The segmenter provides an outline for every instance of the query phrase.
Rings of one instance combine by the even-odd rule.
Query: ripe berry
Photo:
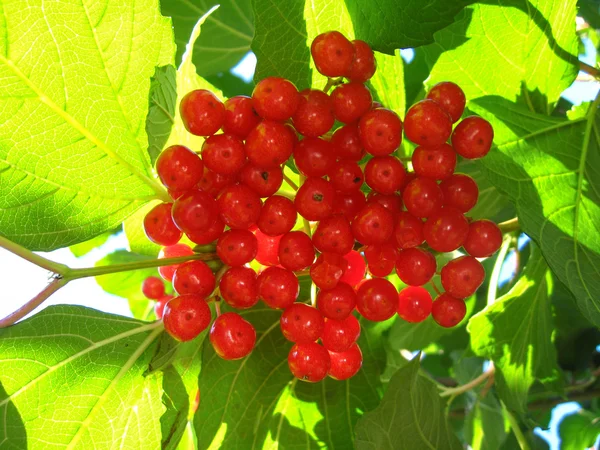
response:
[[[164,324],[165,330],[176,340],[185,342],[193,339],[199,335],[203,330],[207,328],[211,320],[211,311],[204,299],[198,295],[188,294],[173,298],[165,306],[162,319]]]
[[[452,135],[452,145],[457,153],[467,159],[474,159],[483,157],[490,151],[494,135],[492,125],[486,120],[477,116],[471,116],[462,120],[456,127]]]
[[[191,233],[200,232],[210,227],[218,219],[218,212],[217,205],[213,197],[206,192],[198,190],[191,190],[176,200],[173,205],[172,210],[172,218],[177,227],[186,233]]]
[[[279,245],[282,235],[278,236],[269,236],[263,233],[258,229],[253,231],[257,239],[258,245],[257,254],[255,258],[261,265],[269,266],[279,265],[279,259],[278,255]]]
[[[420,248],[410,248],[401,251],[396,263],[396,271],[399,278],[406,284],[412,286],[421,286],[429,282],[435,273],[437,265],[435,257],[429,252]]]
[[[440,145],[447,141],[452,132],[452,121],[448,113],[442,109],[440,105],[432,100],[426,99],[414,104],[407,112],[404,123],[404,129],[407,138],[416,144],[429,147]]]
[[[257,126],[261,119],[253,108],[253,103],[251,98],[246,96],[235,96],[230,98],[224,103],[225,111],[225,118],[222,128],[225,133],[237,136],[241,139],[245,139],[252,129]]]
[[[329,179],[335,189],[340,192],[345,193],[350,193],[359,190],[361,187],[364,179],[363,172],[360,167],[355,161],[347,160],[342,160],[333,164],[333,165],[328,174],[329,175]]]
[[[328,77],[339,77],[347,74],[351,66],[355,56],[355,51],[354,46],[347,38],[337,31],[328,31],[328,32],[320,34],[314,39],[311,45],[311,54],[317,69],[320,73]]]
[[[430,216],[436,212],[442,207],[444,199],[441,189],[435,181],[429,178],[417,177],[406,186],[403,192],[403,201],[408,212],[419,218],[425,218]]]
[[[283,172],[280,167],[276,167],[269,169],[261,169],[249,163],[240,170],[240,182],[253,190],[261,198],[269,197],[277,192],[281,186],[283,181]]]
[[[149,299],[157,300],[165,295],[165,288],[163,280],[159,278],[154,276],[150,276],[145,279],[142,284],[142,292],[145,297]]]
[[[225,119],[225,109],[223,103],[210,91],[203,89],[199,89],[187,93],[180,102],[180,112],[183,123],[186,129],[191,133],[198,136],[210,136],[219,130],[223,124]]]
[[[283,309],[287,308],[295,302],[299,293],[299,283],[297,277],[292,271],[278,267],[269,267],[260,273],[257,280],[258,284],[259,296],[266,304],[272,308]]]
[[[179,295],[190,294],[196,294],[202,298],[206,298],[214,291],[215,285],[215,277],[212,271],[204,261],[195,260],[193,261],[188,261],[179,265],[174,274],[173,281],[173,287]]]
[[[350,378],[357,374],[361,367],[363,360],[362,353],[359,346],[357,344],[353,344],[346,352],[329,352],[331,364],[328,374],[330,377],[336,380],[345,380]]]
[[[357,83],[351,82],[339,86],[332,92],[331,96],[333,103],[333,108],[335,116],[340,122],[347,124],[354,123],[370,109],[372,104],[372,97],[368,88],[363,83]]]
[[[286,162],[292,153],[296,138],[283,123],[265,120],[260,123],[248,134],[245,144],[245,149],[247,157],[252,164],[260,168],[275,168]]]
[[[289,199],[285,197],[277,195],[273,195],[266,200],[262,208],[257,224],[258,228],[264,233],[270,236],[276,236],[284,234],[292,230],[297,220],[297,213],[293,202]]]
[[[329,352],[321,345],[312,342],[303,344],[294,344],[288,355],[288,365],[291,372],[295,377],[301,380],[313,383],[320,381],[325,378],[330,368],[330,361]]]
[[[312,221],[316,221],[321,220],[331,215],[335,199],[335,191],[331,183],[321,178],[308,178],[303,184],[297,192],[294,203],[299,214],[306,219]]]
[[[367,261],[369,272],[375,277],[387,277],[394,269],[397,258],[397,251],[393,246],[386,243],[381,245],[371,245],[366,247],[364,254]]]
[[[267,77],[258,82],[255,87],[252,94],[253,107],[258,114],[266,120],[283,121],[290,118],[294,114],[298,108],[300,100],[298,91],[294,84],[286,79],[278,77]]]
[[[170,300],[174,298],[174,296],[172,295],[165,295],[158,299],[155,304],[154,307],[155,314],[158,320],[161,320],[163,316],[164,310],[166,305]]]
[[[440,210],[428,218],[423,228],[423,231],[426,241],[431,248],[439,252],[450,252],[455,250],[462,246],[465,241],[469,231],[469,225],[467,220],[461,212],[451,207],[445,207]]]
[[[370,204],[376,203],[379,204],[388,210],[395,217],[402,212],[402,197],[396,193],[390,194],[383,194],[375,191],[371,191],[367,197],[367,203]]]
[[[247,229],[257,221],[260,215],[262,204],[260,199],[256,193],[247,186],[239,184],[226,187],[222,190],[217,199],[217,204],[221,219],[231,228],[238,229]]]
[[[360,161],[365,156],[366,152],[362,145],[359,134],[358,125],[346,125],[337,129],[333,134],[330,142],[333,146],[337,158],[343,160]]]
[[[315,251],[310,237],[301,231],[292,231],[283,235],[280,242],[278,252],[280,264],[287,269],[294,271],[304,270],[312,264],[315,258]]]
[[[213,242],[220,237],[223,232],[225,225],[223,221],[218,217],[213,224],[209,227],[201,231],[189,232],[185,235],[193,242],[199,245],[205,245]]]
[[[330,142],[320,138],[305,138],[297,143],[293,151],[294,161],[299,172],[308,177],[321,177],[327,175],[333,167],[335,163],[335,158],[332,146]]]
[[[230,175],[220,174],[209,170],[205,168],[203,175],[197,186],[199,189],[208,193],[215,199],[220,192],[220,191],[227,186],[234,185],[237,181],[237,174]]]
[[[430,147],[417,147],[412,156],[412,162],[415,173],[421,177],[431,178],[437,180],[442,180],[451,176],[455,170],[457,158],[453,148],[448,144],[445,143],[438,146]]]
[[[433,303],[431,313],[433,318],[440,326],[448,328],[454,327],[462,321],[466,314],[466,307],[465,303],[462,299],[458,299],[446,293],[444,293],[437,297]]]
[[[171,213],[172,207],[172,203],[162,203],[157,205],[148,212],[144,218],[143,223],[144,231],[149,240],[160,245],[167,246],[176,244],[181,238],[183,234],[181,230],[177,227],[173,221]]]
[[[356,294],[353,288],[348,284],[344,282],[339,282],[334,288],[326,290],[322,288],[317,295],[317,307],[326,318],[330,319],[341,320],[347,317],[354,310],[356,303]]]
[[[403,184],[406,171],[401,161],[394,157],[388,155],[386,156],[377,156],[369,160],[365,168],[365,182],[375,191],[384,194],[392,194],[400,189]]]
[[[202,177],[204,166],[203,162],[198,155],[188,148],[180,145],[173,145],[161,152],[156,161],[156,171],[163,185],[171,190],[178,191],[185,191],[194,187]]]
[[[422,287],[418,286],[408,286],[400,291],[397,311],[399,316],[407,322],[416,323],[421,322],[427,318],[430,314],[432,309],[432,298],[428,291]]]
[[[282,333],[286,339],[292,342],[301,344],[314,342],[321,337],[325,323],[321,312],[315,308],[306,304],[300,303],[295,303],[284,310],[280,319],[280,325]]]
[[[383,321],[389,319],[396,313],[398,305],[398,293],[392,283],[384,278],[374,278],[365,281],[361,284],[357,292],[357,310],[362,316],[371,321]]]
[[[489,220],[478,220],[472,222],[469,226],[469,231],[466,239],[463,245],[465,250],[471,255],[478,258],[488,257],[494,254],[500,247],[502,243],[502,233],[499,227],[493,222]]]
[[[423,224],[422,220],[407,212],[402,211],[397,215],[394,233],[395,240],[398,248],[403,249],[416,247],[422,244],[424,240],[423,229]]]
[[[238,314],[232,312],[228,312],[217,317],[212,326],[209,335],[210,341],[216,353],[222,358],[228,360],[233,360],[240,359],[250,354],[254,347],[256,340],[256,331],[252,325]]]
[[[205,141],[202,147],[202,158],[207,168],[216,173],[227,175],[232,175],[238,173],[245,163],[246,159],[243,142],[239,138],[226,134],[219,134],[208,137]]]
[[[337,352],[342,352],[347,350],[359,339],[361,327],[358,321],[354,315],[350,315],[343,320],[335,320],[329,319],[325,321],[324,327],[321,336],[321,341],[323,345],[328,351]]]
[[[231,306],[238,309],[245,309],[254,306],[258,301],[258,288],[256,272],[252,269],[247,267],[232,267],[224,273],[219,282],[220,294],[224,301]]]
[[[184,244],[175,244],[175,245],[164,247],[159,253],[158,257],[161,259],[173,258],[177,257],[190,256],[194,254],[193,250],[188,245]],[[167,281],[172,281],[174,274],[175,270],[179,267],[179,264],[176,264],[168,266],[162,266],[157,269],[161,277]]]
[[[222,234],[217,243],[216,251],[219,258],[223,263],[229,266],[241,266],[253,260],[257,253],[257,240],[254,234],[248,230],[236,229],[231,229]]]
[[[345,255],[352,250],[354,243],[354,239],[350,225],[348,221],[345,217],[338,215],[334,215],[321,220],[317,226],[313,233],[312,240],[315,247],[319,252],[325,252],[336,253],[340,255]]]
[[[354,59],[348,71],[344,76],[351,81],[364,83],[369,80],[374,74],[376,70],[376,62],[374,54],[370,46],[365,42],[361,40],[354,40],[352,43],[354,47],[355,53]]]
[[[307,137],[317,137],[329,132],[335,121],[333,110],[333,104],[329,96],[321,90],[305,89],[300,94],[299,106],[292,118],[292,122],[296,130],[301,134]]]
[[[388,241],[392,234],[394,229],[394,219],[392,213],[382,206],[376,203],[372,204],[368,204],[361,209],[352,223],[352,231],[356,240],[365,245],[378,244],[382,244]]]
[[[346,269],[347,265],[347,261],[341,255],[333,253],[322,253],[311,266],[310,271],[310,276],[315,285],[321,289],[331,289],[336,286]]]
[[[360,140],[367,152],[375,156],[383,156],[391,153],[398,148],[401,142],[403,125],[401,120],[396,113],[388,109],[380,108],[376,108],[367,112],[360,118],[359,127],[359,132]]]
[[[461,117],[465,107],[466,101],[465,94],[459,86],[452,82],[440,82],[431,88],[426,98],[436,101],[450,116],[453,123],[457,122]]]
[[[444,288],[448,294],[454,297],[463,299],[473,295],[485,279],[485,271],[482,265],[477,259],[472,256],[462,256],[447,263],[441,270],[441,281]]]
[[[340,281],[348,284],[354,287],[360,283],[363,279],[365,275],[366,271],[366,264],[361,254],[354,250],[343,256],[348,261],[348,265],[346,271],[340,280]]]
[[[366,204],[366,200],[364,194],[359,190],[345,194],[340,192],[336,192],[336,198],[332,213],[334,215],[343,215],[347,220],[352,221],[358,213]]]
[[[441,182],[439,186],[443,193],[444,199],[444,203],[446,206],[453,207],[464,213],[465,213],[472,209],[477,203],[479,190],[476,183],[470,176],[463,174],[455,174]]]

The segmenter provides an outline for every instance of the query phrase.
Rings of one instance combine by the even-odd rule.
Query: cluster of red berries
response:
[[[464,299],[474,293],[484,280],[484,270],[477,258],[488,257],[500,247],[502,236],[498,226],[487,220],[470,221],[465,215],[478,201],[478,187],[468,175],[454,173],[458,155],[470,159],[483,157],[491,148],[494,133],[488,121],[474,115],[459,122],[465,107],[465,94],[455,83],[445,82],[433,86],[426,98],[409,108],[403,123],[396,113],[374,102],[365,82],[375,74],[376,62],[370,46],[361,40],[350,41],[337,31],[320,34],[310,48],[317,70],[329,78],[327,86],[336,86],[331,94],[310,88],[300,92],[287,79],[270,77],[258,82],[251,97],[236,96],[223,103],[208,90],[194,90],[181,99],[180,112],[188,132],[206,138],[199,155],[178,144],[163,151],[156,162],[157,173],[175,201],[158,205],[147,214],[144,225],[148,239],[164,246],[163,257],[191,255],[191,247],[178,243],[183,234],[200,246],[216,241],[217,256],[227,266],[217,279],[205,262],[195,260],[159,271],[179,295],[166,304],[163,319],[166,330],[179,340],[192,339],[212,322],[206,299],[221,298],[234,309],[251,308],[261,299],[270,307],[283,310],[280,327],[285,337],[294,344],[287,358],[291,372],[300,379],[316,382],[328,375],[339,380],[355,375],[363,362],[357,342],[361,327],[353,311],[372,321],[384,321],[396,314],[408,322],[421,322],[431,314],[440,326],[455,327],[466,315]],[[225,359],[239,359],[251,352],[257,335],[251,324],[233,312],[219,315],[208,334],[216,352]],[[424,287],[437,271],[435,252],[452,252],[462,246],[468,254],[450,262],[440,271],[444,292],[434,300]],[[278,193],[284,179],[283,167],[291,158],[303,180],[293,199]],[[299,294],[298,273],[308,274],[318,289],[314,305],[295,303]],[[403,132],[417,147],[412,157],[413,172],[407,172],[401,160],[392,154],[400,145]],[[399,292],[386,277],[394,270],[407,287]],[[248,264],[255,260],[265,268],[258,274]],[[364,182],[371,189],[366,198],[362,190]],[[296,226],[300,214],[305,228]],[[337,120],[341,125],[331,133]]]

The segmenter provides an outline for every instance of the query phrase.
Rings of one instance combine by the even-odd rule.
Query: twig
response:
[[[494,366],[490,366],[490,368],[471,381],[463,385],[458,386],[453,388],[447,388],[443,390],[440,394],[441,397],[456,396],[466,392],[472,389],[491,377],[494,374],[495,370]]]
[[[69,269],[67,266],[50,260],[39,255],[11,241],[4,237],[0,236],[0,247],[4,248],[10,252],[38,266],[54,273],[64,275]]]
[[[600,70],[582,61],[579,61],[579,70],[590,75],[597,79],[600,78]]]

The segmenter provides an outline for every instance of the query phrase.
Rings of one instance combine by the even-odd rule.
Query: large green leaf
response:
[[[162,328],[158,325],[107,314],[79,306],[51,306],[33,317],[9,328],[0,331],[0,409],[5,419],[0,427],[0,448],[55,449],[62,448],[77,449],[126,447],[134,449],[159,448],[161,440],[160,418],[165,409],[161,401],[161,373],[146,377],[143,376],[152,355],[155,342]]]
[[[199,74],[205,76],[227,71],[237,63],[250,49],[250,45],[254,31],[252,8],[249,0],[168,0],[160,2],[163,14],[172,17],[177,47],[176,62],[180,62],[185,51],[188,39],[198,19],[218,3],[221,7],[210,16],[203,27],[204,32],[194,45],[194,63]]]
[[[547,264],[537,250],[534,250],[521,277],[509,292],[471,318],[467,328],[471,335],[471,347],[475,354],[493,361],[496,368],[496,385],[500,399],[512,410],[525,414],[529,388],[539,379],[547,388],[559,392],[561,387],[560,371],[558,367],[556,351],[552,341],[553,323],[549,296],[552,291],[551,279]]]
[[[598,416],[589,411],[583,410],[579,410],[578,412],[564,416],[559,425],[559,434],[561,441],[560,446],[560,450],[578,450],[588,448],[592,448],[600,435],[600,421]]]
[[[157,0],[119,1],[43,2],[39,0],[3,0],[0,4],[0,113],[0,225],[2,235],[31,249],[49,250],[83,241],[115,227],[150,198],[167,195],[153,177],[147,149],[148,141],[145,129],[150,81],[156,66],[172,63],[174,50],[170,21],[160,15]]]
[[[485,95],[499,95],[511,100],[519,99],[531,109],[549,114],[561,94],[574,80],[578,72],[577,52],[578,44],[575,32],[576,0],[493,0],[470,6],[460,13],[455,23],[435,35],[435,43],[425,48],[429,64],[432,69],[428,82],[429,86],[440,81],[448,80],[457,82],[464,90],[469,100]]]
[[[493,97],[473,101],[470,108],[489,119],[494,126],[496,147],[480,162],[488,178],[499,190],[509,196],[515,204],[522,229],[538,243],[550,267],[557,276],[573,293],[582,312],[595,326],[600,326],[600,240],[597,235],[600,217],[600,118],[597,112],[597,102],[589,108],[587,115],[571,120],[552,118],[532,113],[521,107],[499,98]]]
[[[176,85],[176,70],[174,66],[169,65],[167,66],[157,67],[154,76],[152,77],[149,98],[149,109],[146,124],[146,131],[148,135],[148,151],[153,164],[162,150],[170,134],[174,121],[175,110],[177,94]]]
[[[420,364],[418,356],[397,371],[390,381],[382,401],[376,409],[365,414],[358,422],[356,426],[356,450],[396,450],[429,449],[433,450],[462,449],[462,445],[449,426],[444,415],[445,402],[438,394],[438,389],[434,382],[426,378],[419,373]]]

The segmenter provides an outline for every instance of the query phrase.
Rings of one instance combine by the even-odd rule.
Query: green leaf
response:
[[[537,242],[550,267],[557,276],[573,293],[582,312],[595,326],[600,326],[600,241],[598,237],[598,226],[600,219],[600,119],[597,113],[597,102],[590,107],[587,116],[574,120],[552,118],[535,114],[505,100],[494,97],[473,101],[469,108],[491,120],[495,130],[496,147],[480,162],[488,179],[514,202],[522,229]]]
[[[249,0],[222,0],[218,1],[196,0],[170,0],[161,2],[161,8],[164,15],[172,17],[177,47],[176,62],[181,62],[190,35],[198,19],[209,11],[214,5],[219,4],[220,8],[209,17],[203,27],[204,32],[194,45],[194,56],[193,61],[199,74],[203,76],[211,75],[228,70],[236,64],[250,49],[250,45],[254,31],[252,8]]]
[[[438,395],[438,389],[434,382],[419,374],[420,364],[418,355],[412,361],[397,371],[390,381],[382,401],[376,409],[365,414],[358,422],[355,429],[356,435],[356,450],[375,449],[379,450],[428,449],[434,450],[455,449],[459,450],[463,447],[450,428],[444,416],[445,401]]]
[[[577,50],[577,38],[574,32],[574,24],[576,13],[576,0],[530,0],[526,2],[519,0],[495,1],[478,3],[467,8],[458,15],[456,22],[435,34],[435,43],[425,48],[427,59],[431,68],[431,73],[427,83],[429,87],[440,81],[453,81],[458,83],[465,92],[468,100],[487,95],[498,95],[513,101],[518,99],[532,110],[549,114],[562,93],[575,79],[578,71]]]
[[[107,314],[79,306],[51,306],[31,318],[0,331],[0,408],[5,419],[0,428],[0,446],[11,448],[47,449],[52,448],[111,448],[119,444],[144,443],[134,448],[159,448],[161,439],[160,418],[165,408],[161,401],[161,375],[143,376],[152,354],[156,339],[161,330],[159,325]]]
[[[374,94],[375,100],[379,101],[383,106],[396,112],[400,117],[404,117],[406,107],[405,100],[404,77],[404,63],[400,55],[399,51],[390,56],[377,52],[375,54],[377,65],[377,71],[370,81],[371,89]]]
[[[149,98],[149,108],[146,120],[146,131],[148,135],[148,151],[153,165],[163,148],[169,137],[174,121],[175,109],[177,96],[176,81],[176,70],[174,66],[169,65],[167,66],[157,67],[151,82]]]
[[[577,412],[567,415],[563,418],[559,425],[559,435],[561,440],[560,445],[560,450],[578,450],[588,448],[592,448],[600,435],[600,418],[596,415],[588,411],[582,409]]]
[[[208,341],[204,344],[202,370],[200,376],[200,387],[202,398],[194,422],[200,448],[294,448],[300,446],[308,448],[352,448],[353,433],[352,427],[361,414],[376,407],[381,397],[382,386],[379,380],[385,357],[381,335],[384,325],[364,322],[359,342],[364,356],[363,368],[356,376],[346,381],[337,381],[330,379],[314,384],[299,381],[293,378],[287,365],[287,355],[292,345],[282,336],[279,325],[280,312],[261,306],[239,313],[256,327],[257,333],[257,343],[251,355],[241,361],[226,361],[219,358]]]
[[[578,11],[578,15],[584,18],[592,28],[600,28],[600,6],[597,0],[579,0],[578,3],[579,10]]]
[[[0,225],[4,236],[32,250],[50,250],[84,241],[116,226],[151,198],[162,197],[167,193],[154,178],[147,150],[148,141],[144,125],[147,113],[150,80],[156,65],[172,64],[174,50],[170,21],[160,15],[157,0],[81,2],[53,2],[46,4],[40,0],[31,0],[25,8],[22,2],[3,2],[0,23],[0,77],[3,81],[0,96]]]
[[[69,248],[72,254],[78,258],[79,258],[87,254],[96,248],[102,246],[111,236],[115,234],[116,230],[112,230],[101,234],[89,240],[70,246]]]
[[[552,286],[547,264],[538,252],[534,250],[521,277],[509,292],[470,319],[467,328],[471,336],[471,346],[474,353],[482,357],[492,359],[496,368],[496,385],[499,397],[512,410],[525,414],[528,390],[537,379],[549,389],[560,393],[562,382],[557,362],[556,350],[552,341],[552,333],[554,328],[549,297],[552,291]]]

